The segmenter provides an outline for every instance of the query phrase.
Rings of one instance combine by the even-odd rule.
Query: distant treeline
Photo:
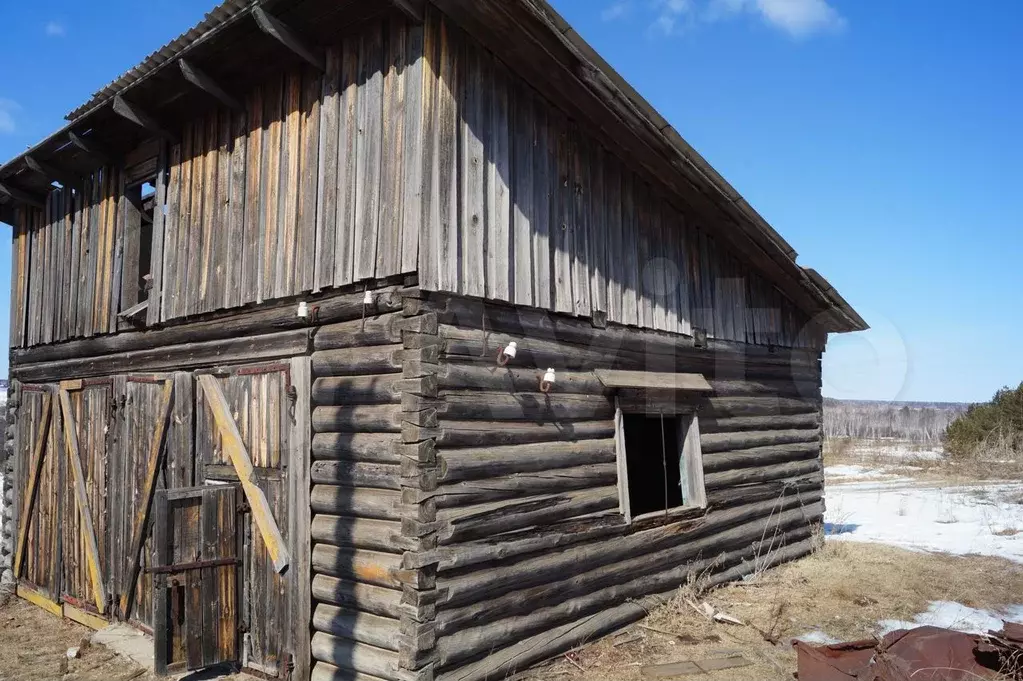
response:
[[[941,443],[948,425],[968,409],[970,405],[957,403],[895,402],[839,400],[826,398],[824,402],[824,433],[826,437],[850,437],[868,439],[891,438],[931,444]]]

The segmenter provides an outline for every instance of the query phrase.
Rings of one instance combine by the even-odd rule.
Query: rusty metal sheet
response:
[[[1002,678],[999,673],[1003,660],[1008,659],[1013,651],[1021,652],[1018,646],[1007,645],[1010,636],[1023,632],[1023,626],[1007,624],[1005,639],[996,643],[989,637],[962,633],[930,626],[892,632],[879,641],[871,639],[826,646],[814,646],[798,641],[793,643],[798,655],[798,676],[801,681],[972,681]]]

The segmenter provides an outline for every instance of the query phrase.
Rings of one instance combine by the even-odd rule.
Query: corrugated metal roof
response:
[[[83,117],[96,108],[104,105],[113,99],[116,94],[143,80],[197,44],[251,11],[253,3],[248,0],[224,0],[224,2],[206,14],[201,22],[147,57],[139,64],[96,92],[89,101],[67,114],[66,119],[72,122]]]

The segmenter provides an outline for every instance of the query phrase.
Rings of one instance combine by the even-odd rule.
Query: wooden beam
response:
[[[29,479],[25,494],[13,569],[16,578],[20,577],[27,543],[30,520],[30,514],[33,506],[45,453],[45,446],[48,439],[52,408],[52,395],[48,392],[43,395],[43,411],[39,426],[37,438],[33,452],[32,464],[29,473]]]
[[[420,24],[424,23],[424,8],[421,0],[390,0],[396,7],[396,8],[407,16],[415,23]]]
[[[210,76],[187,60],[183,58],[178,61],[181,72],[185,80],[200,90],[213,97],[226,106],[236,111],[243,111],[244,107],[238,99],[231,95]]]
[[[63,612],[60,604],[51,600],[44,595],[35,590],[19,584],[16,590],[17,596],[59,617],[63,617]]]
[[[95,140],[84,138],[72,131],[68,131],[68,136],[71,143],[92,158],[98,165],[110,165],[114,157],[106,148]]]
[[[29,168],[49,181],[55,180],[61,183],[65,187],[81,187],[84,183],[84,179],[73,173],[38,160],[31,156],[25,156],[24,161]]]
[[[80,609],[68,603],[63,603],[63,616],[82,625],[97,631],[106,627],[110,624],[107,620],[86,611]]]
[[[258,6],[254,6],[252,13],[259,27],[263,32],[272,37],[305,61],[322,72],[326,70],[324,56],[321,51],[310,46],[289,27],[278,19],[270,15]]]
[[[106,606],[106,593],[101,568],[99,550],[85,483],[85,478],[80,458],[77,428],[67,389],[61,388],[59,394],[62,413],[66,448],[74,476],[74,492],[80,517],[87,563],[92,584],[93,592],[99,613],[104,613]]]
[[[25,191],[6,183],[0,182],[0,193],[5,194],[13,200],[40,209],[45,208],[45,198],[39,196],[33,193]]]
[[[216,378],[208,374],[203,374],[196,377],[203,390],[222,440],[224,450],[228,455],[237,472],[253,516],[277,572],[282,573],[288,568],[291,558],[282,535],[263,492],[256,483],[254,476],[254,468],[226,399]]]
[[[137,511],[129,556],[130,566],[128,574],[127,593],[123,594],[120,601],[120,612],[125,619],[130,618],[130,609],[134,600],[142,548],[147,532],[153,496],[156,486],[157,475],[162,466],[164,449],[163,444],[173,398],[173,379],[164,380],[161,396],[161,406],[158,412],[161,416],[156,426],[149,452],[148,465],[141,503]]]
[[[164,138],[170,141],[176,141],[176,136],[165,128],[153,117],[141,109],[138,105],[130,103],[120,95],[116,95],[113,102],[113,108],[114,112],[133,123],[146,130],[156,135]]]

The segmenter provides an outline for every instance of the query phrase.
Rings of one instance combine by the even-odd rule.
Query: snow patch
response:
[[[814,630],[795,637],[791,640],[821,645],[835,645],[841,643],[842,641],[829,635],[821,630]]]
[[[990,631],[998,631],[1002,629],[1004,621],[1017,621],[1023,618],[1023,605],[1008,606],[998,612],[973,608],[953,601],[937,601],[929,604],[928,610],[916,616],[912,622],[896,620],[883,620],[878,623],[879,633],[883,635],[899,629],[910,629],[921,626],[935,626],[971,634],[986,634]]]
[[[996,484],[972,487],[929,488],[898,480],[889,481],[867,480],[828,487],[827,494],[826,530],[830,539],[882,543],[914,550],[945,552],[958,555],[974,554],[996,556],[1023,563],[1023,505],[1011,503],[1007,497],[1023,493],[1023,484]]]

